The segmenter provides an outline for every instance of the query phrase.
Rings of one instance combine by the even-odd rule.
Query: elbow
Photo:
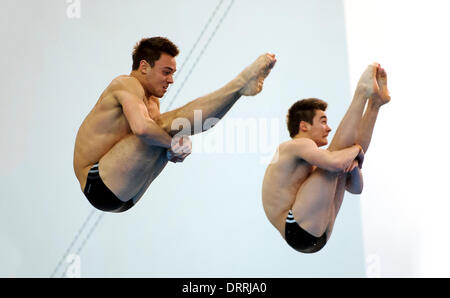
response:
[[[363,185],[362,184],[360,185],[356,185],[358,186],[352,185],[347,185],[346,188],[347,191],[352,194],[358,195],[362,194],[363,189]]]
[[[347,176],[346,186],[346,190],[351,193],[356,195],[360,195],[362,193],[363,189],[363,181],[361,176],[359,179],[350,175]]]
[[[362,185],[361,188],[360,187],[356,194],[360,195],[361,193],[362,195],[363,189]]]
[[[358,193],[356,194],[361,194],[363,191],[363,186],[364,184],[362,180],[361,181],[358,189]]]
[[[353,189],[352,188],[349,192],[353,194],[358,195],[362,194],[363,188],[361,184],[361,187]]]
[[[133,134],[140,138],[143,138],[147,136],[148,134],[148,129],[146,129],[146,127],[142,125],[138,126],[131,127]]]

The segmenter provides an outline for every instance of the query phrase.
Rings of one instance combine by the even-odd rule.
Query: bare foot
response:
[[[373,63],[369,65],[361,76],[360,80],[359,80],[357,88],[365,92],[365,94],[367,98],[371,97],[374,93],[379,93],[379,86],[377,80],[377,69],[381,66],[377,63]]]
[[[387,85],[387,75],[385,70],[384,70],[381,66],[377,68],[377,73],[376,77],[379,88],[378,92],[377,92],[372,95],[372,99],[376,105],[381,106],[389,102],[391,98],[389,94],[388,88]]]
[[[240,90],[240,94],[246,96],[253,96],[257,94],[262,90],[263,86],[264,80],[269,74],[271,70],[274,66],[276,62],[275,54],[264,54],[259,57],[249,66],[241,72],[240,76],[246,83],[244,87]]]

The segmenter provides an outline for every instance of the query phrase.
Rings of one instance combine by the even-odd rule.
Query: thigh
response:
[[[132,198],[140,191],[144,185],[149,185],[154,178],[160,173],[167,163],[167,159],[164,159],[166,150],[162,147],[150,146],[146,144],[134,135],[129,135],[121,140],[113,146],[110,151],[101,158],[99,162],[99,170],[101,178],[107,187],[122,201],[127,201]]]
[[[329,238],[331,234],[334,226],[335,221],[343,201],[345,193],[346,187],[346,175],[341,175],[338,180],[337,183],[335,195],[333,201],[333,209],[330,215],[329,224],[327,230],[327,235]]]
[[[295,201],[292,208],[293,215],[297,223],[305,230],[316,237],[320,237],[327,229],[331,215],[334,209],[334,199],[336,192],[336,188],[338,176],[337,173],[331,173],[317,168],[305,181],[298,190]]]
[[[132,199],[134,204],[141,198],[155,178],[160,174],[166,165],[167,165],[168,161],[165,154],[161,154],[158,159],[157,159],[153,165],[153,170],[149,172],[150,174],[147,179],[144,183],[140,188],[136,195],[134,195]]]
[[[159,117],[155,119],[155,122],[165,131],[170,135],[173,136],[182,130],[188,135],[190,135],[194,124],[193,121],[193,116],[189,118],[182,118],[178,117],[178,109],[170,111],[161,114]],[[172,125],[174,126],[172,130]]]

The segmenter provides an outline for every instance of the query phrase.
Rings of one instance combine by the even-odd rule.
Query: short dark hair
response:
[[[289,109],[287,117],[287,125],[289,133],[291,138],[294,138],[299,132],[299,125],[301,121],[305,121],[313,125],[313,119],[316,113],[315,110],[320,110],[325,111],[328,105],[325,101],[315,98],[309,98],[307,99],[303,99],[298,101],[292,105]]]
[[[151,38],[144,38],[139,41],[135,46],[133,51],[132,56],[133,61],[132,70],[137,70],[139,67],[141,61],[144,60],[146,61],[153,67],[155,63],[160,57],[162,52],[169,54],[173,57],[177,56],[179,52],[178,47],[174,44],[168,39],[163,37],[153,37]]]

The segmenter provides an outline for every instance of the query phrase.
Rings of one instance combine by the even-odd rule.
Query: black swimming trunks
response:
[[[286,222],[285,231],[285,238],[287,242],[291,247],[300,252],[305,253],[314,253],[318,251],[324,247],[326,243],[327,239],[326,231],[321,237],[316,237],[312,235],[300,227],[295,220],[293,216],[292,211],[289,211]]]
[[[95,164],[89,171],[85,188],[84,193],[90,203],[96,208],[103,211],[112,212],[123,212],[129,209],[134,206],[133,200],[131,200],[124,202],[117,198],[114,194],[103,182],[99,174],[98,164]]]

